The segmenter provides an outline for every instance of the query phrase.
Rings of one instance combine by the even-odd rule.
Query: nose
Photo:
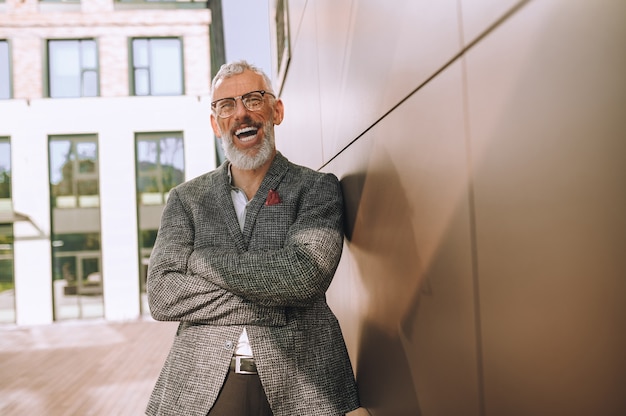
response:
[[[238,118],[246,115],[248,110],[245,106],[241,97],[237,97],[236,99],[235,97],[235,113],[232,115],[237,118]]]

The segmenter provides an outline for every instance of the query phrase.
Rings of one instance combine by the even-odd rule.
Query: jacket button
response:
[[[232,341],[227,341],[224,346],[226,348],[224,349],[230,350],[232,349],[234,345]]]

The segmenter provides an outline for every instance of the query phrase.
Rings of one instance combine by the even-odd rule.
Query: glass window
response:
[[[137,177],[138,219],[139,228],[138,235],[140,254],[140,271],[141,309],[143,314],[149,312],[145,290],[148,260],[155,241],[162,211],[170,190],[177,185],[183,182],[185,177],[184,166],[183,137],[181,132],[174,133],[143,133],[136,136]]]
[[[140,96],[153,95],[183,95],[182,49],[180,39],[172,38],[138,38],[132,40],[132,58],[134,95]]]
[[[184,178],[184,162],[182,133],[166,133],[162,134],[138,134],[137,139],[137,189],[140,205],[164,205],[170,190],[175,186],[183,182]]]
[[[0,99],[7,99],[11,98],[10,77],[9,43],[5,40],[0,40]]]
[[[95,40],[49,40],[48,45],[49,71],[49,83],[50,97],[55,98],[78,97],[90,97],[98,95],[97,53]]]
[[[15,323],[16,318],[15,307],[15,293],[13,263],[13,228],[12,224],[8,218],[12,216],[11,185],[11,170],[10,143],[8,138],[4,137],[0,137],[0,217],[3,221],[0,221],[0,323]]]
[[[52,204],[55,208],[99,207],[99,189],[97,143],[94,136],[74,136],[66,138],[58,138],[50,141],[50,172]]]
[[[15,323],[16,319],[15,306],[15,292],[13,262],[13,227],[9,224],[0,224],[0,323]]]
[[[102,317],[104,312],[103,293],[103,282],[101,272],[101,250],[99,196],[98,156],[97,139],[96,135],[73,135],[71,136],[51,136],[49,146],[50,186],[51,191],[52,229],[51,235],[53,269],[54,311],[55,320],[93,318]]]
[[[11,210],[11,160],[10,143],[8,138],[0,137],[0,211]]]

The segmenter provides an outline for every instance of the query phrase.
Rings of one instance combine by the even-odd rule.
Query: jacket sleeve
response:
[[[171,193],[162,215],[161,223],[148,267],[147,290],[150,309],[154,319],[166,321],[181,321],[219,325],[243,325],[250,324],[271,326],[284,325],[286,321],[284,309],[280,308],[260,306],[197,275],[188,272],[187,265],[194,246],[194,226],[190,216],[185,210],[175,189]]]
[[[277,250],[237,252],[217,247],[209,247],[194,251],[189,257],[189,271],[194,276],[202,277],[224,289],[254,303],[267,306],[306,306],[323,297],[331,282],[340,259],[343,246],[343,201],[340,184],[333,174],[321,175],[305,193],[295,221],[290,228],[284,246]]]

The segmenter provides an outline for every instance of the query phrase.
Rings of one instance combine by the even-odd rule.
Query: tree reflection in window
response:
[[[10,146],[9,138],[0,137],[0,203],[3,199],[9,203],[7,204],[0,204],[0,209],[6,208],[10,210],[11,186],[11,169]]]
[[[171,189],[184,181],[184,162],[182,133],[164,133],[162,134],[140,134],[137,138],[137,165],[138,169],[137,180],[137,188],[140,205],[159,205],[164,204]]]
[[[92,207],[99,207],[99,192],[97,143],[95,136],[77,136],[73,137],[52,138],[50,142],[50,169],[51,191],[54,207],[59,208]]]

